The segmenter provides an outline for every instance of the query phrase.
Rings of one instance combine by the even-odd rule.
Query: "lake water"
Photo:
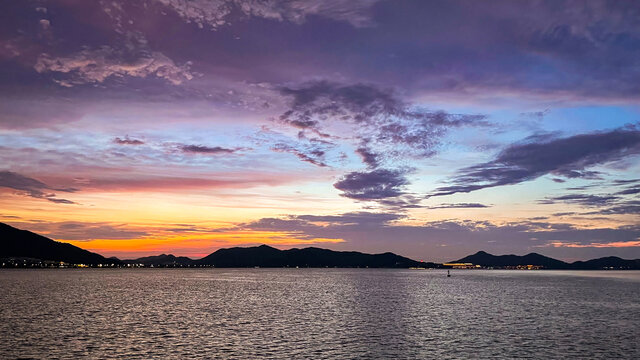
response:
[[[444,358],[577,358],[621,358],[640,359],[640,271],[453,271],[449,279],[443,270],[308,269],[45,269],[41,270],[0,270],[0,358],[173,358],[278,359],[301,358],[423,359]]]

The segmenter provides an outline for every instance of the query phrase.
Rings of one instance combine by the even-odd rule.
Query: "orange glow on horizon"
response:
[[[274,246],[290,246],[320,244],[332,244],[344,242],[344,239],[319,238],[304,239],[288,233],[276,232],[233,231],[235,232],[199,234],[166,237],[156,236],[133,239],[95,239],[86,241],[57,239],[56,240],[74,245],[87,250],[98,253],[104,256],[127,256],[140,257],[152,254],[171,253],[177,256],[203,257],[221,248],[239,246],[252,246],[263,244]]]

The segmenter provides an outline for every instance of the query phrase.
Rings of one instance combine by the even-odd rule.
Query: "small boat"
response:
[[[447,277],[448,277],[452,276],[450,274],[450,270],[447,270]]]

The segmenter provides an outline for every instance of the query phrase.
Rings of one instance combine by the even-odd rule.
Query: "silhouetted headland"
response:
[[[226,249],[221,249],[197,261],[197,264],[209,265],[217,267],[252,267],[256,266],[263,267],[359,267],[382,268],[436,267],[440,264],[430,263],[425,263],[417,261],[388,252],[380,254],[368,254],[351,251],[336,251],[312,247],[300,249],[296,248],[287,250],[281,250],[265,245],[245,248],[237,247]]]
[[[109,264],[117,265],[121,263],[119,259],[108,259],[98,254],[88,251],[67,243],[59,242],[26,230],[21,230],[0,222],[0,259],[13,259],[24,264],[28,264],[41,263],[45,264],[62,262],[72,264],[84,264],[88,265]]]
[[[571,263],[566,262],[535,253],[530,253],[524,256],[512,255],[493,255],[483,251],[480,251],[474,254],[452,262],[459,264],[469,264],[478,265],[483,268],[516,268],[529,266],[541,269],[572,270],[623,269],[636,270],[640,269],[640,259],[628,260],[613,256],[594,259],[586,261],[578,261]]]

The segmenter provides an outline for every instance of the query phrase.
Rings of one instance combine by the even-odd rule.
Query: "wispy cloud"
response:
[[[113,139],[114,144],[125,145],[141,145],[145,144],[145,142],[141,140],[137,139],[132,139],[127,136],[123,138],[117,137]]]
[[[205,26],[211,29],[216,29],[234,21],[232,14],[237,13],[249,16],[280,21],[288,21],[296,23],[301,23],[305,21],[307,16],[319,16],[346,21],[355,26],[364,26],[372,24],[368,10],[377,0],[350,1],[340,0],[307,1],[295,0],[281,1],[283,0],[267,1],[218,0],[202,1],[156,0],[173,10],[188,22],[192,22],[203,28]]]
[[[441,204],[436,206],[432,206],[428,208],[431,209],[447,209],[466,208],[488,208],[491,206],[479,203],[452,203],[450,204]]]
[[[180,145],[179,148],[182,152],[186,153],[197,154],[208,154],[212,155],[223,154],[228,154],[235,153],[238,149],[234,149],[217,146],[212,147],[200,145]]]
[[[640,240],[636,241],[625,241],[605,243],[596,242],[587,244],[574,243],[552,242],[548,245],[555,247],[578,248],[617,248],[636,247],[640,247]]]
[[[65,56],[52,56],[48,54],[41,54],[33,68],[38,72],[42,73],[51,72],[65,74],[69,76],[56,81],[62,86],[69,87],[90,83],[101,83],[111,77],[119,77],[126,76],[143,78],[151,75],[165,80],[174,85],[178,85],[185,81],[193,78],[189,63],[179,66],[162,53],[158,52],[141,53],[132,60],[126,60],[128,55],[124,52],[105,45],[100,48],[92,50],[88,49]]]
[[[277,143],[271,148],[273,151],[280,152],[290,153],[296,156],[302,161],[321,167],[327,167],[327,165],[323,159],[325,158],[326,152],[320,148],[316,146],[307,146],[307,149],[303,150],[299,149],[294,146],[283,143]]]
[[[590,179],[597,178],[599,174],[588,169],[593,166],[603,164],[622,159],[629,156],[640,154],[640,130],[621,130],[577,135],[556,139],[544,139],[540,141],[536,138],[518,144],[514,144],[501,151],[494,160],[462,169],[458,174],[450,180],[451,185],[438,188],[431,196],[438,196],[465,193],[491,187],[516,184],[538,178],[544,175],[551,174],[568,178],[581,178]]]
[[[346,124],[351,130],[347,135],[353,136],[359,146],[357,152],[368,166],[381,164],[386,157],[384,149],[407,156],[431,156],[436,153],[442,137],[451,128],[467,126],[488,126],[485,115],[450,114],[443,111],[430,111],[416,108],[403,101],[391,90],[368,84],[353,84],[347,85],[323,81],[317,81],[294,87],[284,87],[279,89],[280,93],[292,99],[291,108],[278,117],[280,122],[298,129],[308,138],[340,137],[343,133],[331,127],[342,129]]]
[[[73,188],[57,188],[55,189],[40,181],[33,178],[27,177],[17,173],[9,171],[0,171],[0,187],[10,188],[21,192],[26,195],[34,198],[43,199],[56,203],[69,204],[74,204],[74,202],[72,201],[55,197],[55,193],[49,191],[74,192],[77,190]]]

